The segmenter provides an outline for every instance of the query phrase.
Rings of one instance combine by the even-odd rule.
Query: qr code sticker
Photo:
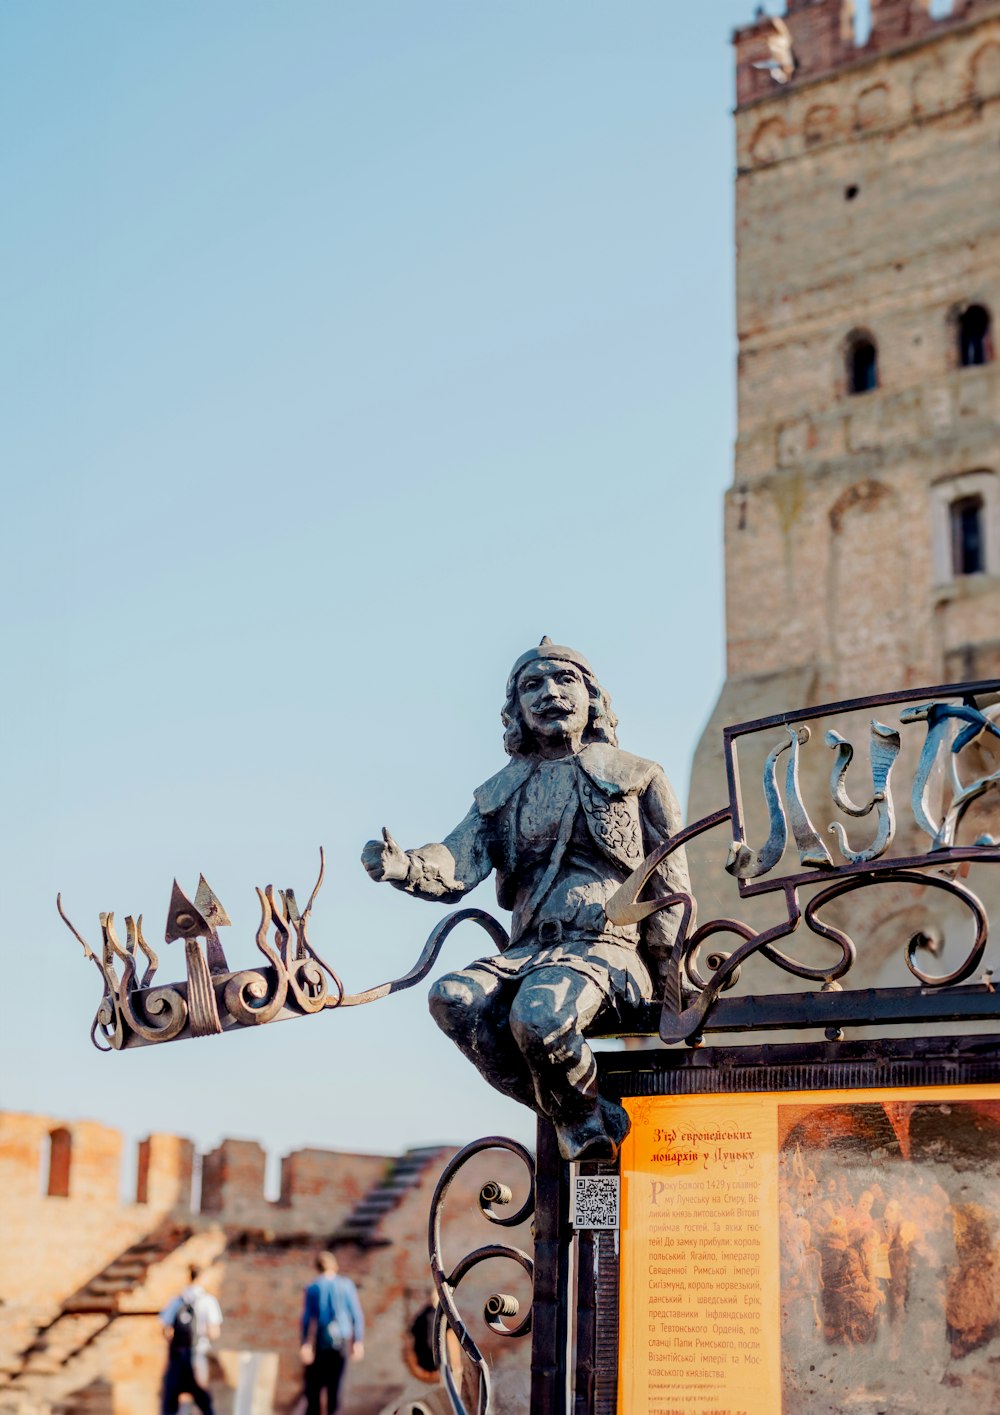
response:
[[[619,1226],[619,1179],[615,1176],[577,1176],[574,1182],[573,1201],[573,1227],[579,1229],[617,1230]]]

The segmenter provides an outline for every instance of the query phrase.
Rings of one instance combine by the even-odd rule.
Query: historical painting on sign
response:
[[[818,1415],[831,1409],[831,1394],[840,1390],[855,1400],[866,1397],[895,1412],[947,1409],[950,1415],[1000,1409],[1000,1100],[946,1100],[935,1103],[898,1100],[875,1104],[779,1106],[779,1203],[783,1405],[786,1415]]]
[[[1000,1409],[1000,1100],[995,1086],[965,1086],[627,1098],[633,1127],[622,1148],[619,1414],[706,1415],[838,1415],[842,1412],[971,1415]]]

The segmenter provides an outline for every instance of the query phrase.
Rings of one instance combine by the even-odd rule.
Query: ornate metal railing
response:
[[[533,1258],[511,1244],[495,1243],[479,1247],[461,1259],[449,1272],[444,1267],[441,1227],[446,1196],[457,1175],[474,1156],[489,1150],[504,1150],[515,1155],[525,1167],[528,1179],[528,1193],[523,1203],[509,1215],[498,1211],[514,1202],[512,1189],[501,1181],[489,1180],[480,1188],[479,1209],[489,1222],[504,1228],[517,1227],[533,1215],[535,1208],[534,1160],[525,1147],[508,1138],[492,1136],[468,1144],[448,1162],[438,1182],[432,1199],[428,1230],[429,1261],[438,1299],[434,1327],[435,1358],[456,1415],[473,1415],[464,1402],[461,1377],[454,1368],[447,1336],[451,1331],[464,1358],[472,1365],[476,1391],[475,1415],[491,1415],[495,1408],[492,1404],[489,1367],[459,1311],[455,1295],[462,1280],[480,1264],[500,1259],[515,1262],[533,1279]],[[525,1336],[531,1331],[532,1315],[531,1309],[512,1326],[508,1322],[519,1317],[519,1299],[507,1293],[496,1293],[487,1298],[482,1318],[493,1333],[511,1339]]]
[[[719,1029],[746,1026],[788,1026],[794,1017],[778,998],[774,1007],[731,1008],[727,1016],[711,1018],[722,995],[738,982],[741,964],[758,953],[782,971],[835,994],[858,958],[856,941],[819,915],[833,901],[874,884],[916,885],[947,893],[971,913],[974,935],[961,960],[945,972],[933,973],[917,959],[920,949],[940,953],[922,930],[904,942],[904,958],[921,991],[955,989],[982,969],[989,925],[983,904],[963,879],[972,864],[1000,862],[1000,843],[989,833],[962,844],[957,833],[971,805],[1000,781],[1000,679],[863,697],[772,716],[725,728],[724,745],[730,803],[684,829],[647,857],[609,902],[607,914],[618,925],[637,923],[668,907],[680,911],[680,928],[667,967],[659,1031],[664,1041],[698,1041],[711,1019]],[[716,918],[698,926],[696,899],[688,892],[645,901],[641,893],[671,852],[723,824],[733,833],[725,868],[736,880],[743,899],[774,892],[782,896],[785,917],[761,931],[736,918]],[[856,746],[830,726],[822,736],[826,751],[832,751],[827,800],[810,800],[802,782],[803,754],[813,735],[808,725],[877,709],[896,723],[870,719],[868,752],[871,789],[860,806],[848,793],[846,782]],[[738,747],[752,736],[764,736],[768,749],[761,778],[770,831],[761,847],[753,849],[747,837]],[[892,856],[899,820],[892,777],[907,734],[918,731],[925,728],[909,794],[914,827],[928,837],[926,849]],[[881,989],[882,1007],[871,989],[862,1003],[812,1010],[812,1025],[845,1016],[852,1021],[899,1021],[901,994],[912,999],[912,989]],[[834,947],[830,961],[812,965],[776,946],[801,926]],[[917,1006],[925,1020],[996,1011],[990,974],[984,974],[970,1010],[957,1005],[954,997],[938,1008]],[[814,822],[832,809],[849,818],[873,817],[875,827],[868,844],[853,849],[842,820],[829,821],[826,834],[834,838],[839,862]],[[708,940],[726,933],[741,941],[730,950],[716,948],[701,961]],[[786,754],[783,790],[778,785],[779,759]],[[822,886],[803,904],[799,892]],[[810,1025],[808,1014],[794,1013],[798,1025]]]

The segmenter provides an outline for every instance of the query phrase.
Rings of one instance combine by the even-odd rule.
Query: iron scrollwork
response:
[[[726,728],[724,736],[730,787],[730,804],[684,829],[648,856],[607,904],[607,915],[616,925],[635,923],[666,907],[680,911],[681,926],[667,965],[660,1033],[665,1042],[697,1042],[721,994],[735,986],[743,963],[757,953],[786,973],[833,991],[857,961],[858,948],[851,936],[822,919],[819,912],[834,901],[875,883],[917,885],[948,894],[971,914],[974,939],[959,962],[944,973],[930,973],[917,959],[922,934],[904,942],[904,961],[922,989],[945,989],[970,981],[983,964],[989,925],[983,903],[962,879],[973,862],[1000,862],[1000,843],[990,832],[962,845],[958,829],[972,803],[1000,783],[1000,766],[989,761],[983,769],[982,749],[1000,747],[1000,681],[934,687],[844,701]],[[776,891],[783,897],[785,917],[762,932],[735,918],[717,918],[698,926],[696,900],[687,893],[644,901],[644,886],[674,850],[725,822],[733,836],[725,868],[736,879],[743,898]],[[802,783],[802,755],[811,737],[807,722],[898,705],[898,727],[873,717],[869,725],[870,796],[859,806],[848,792],[846,779],[855,755],[854,745],[837,730],[826,730],[823,741],[835,754],[829,778],[829,801],[838,812],[856,819],[875,814],[875,835],[864,848],[853,849],[842,821],[828,823],[841,860],[836,862],[813,819],[820,807],[807,803]],[[768,839],[756,850],[746,839],[737,754],[738,740],[757,733],[773,733],[763,768],[762,787],[768,818]],[[891,856],[899,825],[892,781],[907,730],[922,722],[927,729],[912,782],[910,802],[914,826],[931,838],[926,852]],[[808,964],[777,945],[801,926],[835,947],[833,957],[821,965]],[[708,939],[724,934],[736,936],[736,947],[716,948],[701,961]],[[803,904],[799,891],[818,884],[824,886]],[[779,758],[788,753],[782,791],[779,786]],[[789,832],[796,856],[790,868],[779,869],[790,853]]]
[[[165,933],[166,942],[184,941],[186,980],[153,986],[160,960],[144,938],[142,916],[125,918],[125,946],[120,943],[113,912],[100,914],[102,942],[99,956],[69,919],[58,896],[57,911],[102,976],[102,997],[90,1031],[96,1049],[108,1051],[206,1035],[373,1002],[419,983],[430,972],[448,936],[461,922],[476,922],[501,950],[508,943],[507,933],[496,919],[480,908],[459,909],[442,920],[432,930],[414,966],[403,976],[357,993],[347,994],[339,977],[309,941],[309,921],[326,870],[321,849],[319,875],[305,908],[300,913],[293,889],[276,890],[270,885],[256,890],[261,914],[255,941],[264,966],[231,970],[219,937],[219,929],[230,924],[226,911],[202,876],[192,901],[174,880]],[[139,977],[140,958],[147,964]]]
[[[449,1272],[444,1269],[441,1230],[446,1194],[458,1174],[474,1156],[489,1150],[503,1150],[515,1155],[525,1167],[529,1190],[523,1203],[511,1213],[499,1212],[513,1203],[513,1192],[507,1185],[491,1179],[480,1188],[479,1207],[488,1222],[506,1228],[515,1228],[533,1215],[535,1208],[534,1162],[527,1148],[508,1138],[492,1136],[468,1144],[449,1161],[441,1175],[432,1198],[428,1229],[428,1248],[431,1271],[438,1299],[434,1327],[434,1352],[455,1415],[473,1415],[464,1403],[460,1380],[456,1379],[449,1357],[447,1335],[453,1333],[464,1357],[470,1362],[476,1376],[476,1405],[474,1415],[490,1415],[493,1411],[489,1367],[459,1311],[455,1296],[458,1286],[470,1272],[484,1262],[500,1259],[513,1262],[533,1279],[533,1260],[524,1251],[510,1244],[497,1243],[481,1246],[461,1259]],[[527,1335],[531,1328],[531,1308],[522,1318],[517,1298],[507,1293],[494,1293],[486,1301],[482,1318],[494,1334],[513,1339]]]

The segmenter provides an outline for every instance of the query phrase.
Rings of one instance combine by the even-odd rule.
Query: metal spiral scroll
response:
[[[325,875],[325,857],[321,849],[319,875],[305,908],[300,913],[293,889],[257,888],[261,916],[255,942],[264,964],[231,971],[217,931],[231,922],[202,875],[193,902],[174,883],[165,937],[167,942],[184,940],[186,979],[175,984],[151,986],[160,960],[143,937],[142,916],[125,918],[125,945],[119,942],[113,913],[100,914],[102,939],[100,955],[92,949],[65,912],[57,895],[57,912],[102,976],[102,997],[91,1028],[91,1041],[102,1052],[172,1040],[184,1036],[207,1036],[234,1027],[257,1027],[279,1019],[368,1004],[416,985],[429,974],[451,932],[462,922],[475,922],[502,953],[510,940],[501,923],[483,909],[469,907],[455,911],[435,925],[413,967],[405,975],[357,993],[346,993],[342,981],[309,941],[311,912]],[[147,961],[140,981],[137,975],[139,954]]]
[[[679,911],[678,930],[664,978],[665,1007],[660,1033],[663,1041],[699,1043],[708,1017],[722,993],[738,983],[742,963],[756,953],[802,981],[820,983],[825,990],[838,987],[857,959],[857,946],[848,934],[819,918],[819,911],[837,898],[877,884],[913,885],[938,890],[957,900],[972,916],[975,939],[957,968],[945,974],[930,974],[917,964],[918,935],[908,940],[904,955],[907,966],[923,988],[944,989],[970,980],[982,964],[990,929],[985,908],[977,896],[957,878],[930,872],[928,867],[948,862],[945,853],[899,860],[867,862],[867,867],[843,866],[826,874],[828,884],[803,905],[799,898],[800,879],[784,879],[777,887],[784,897],[786,917],[762,933],[737,918],[717,918],[697,927],[697,906],[692,894],[678,893],[643,901],[639,896],[668,855],[691,839],[731,819],[730,810],[722,809],[685,828],[648,855],[605,906],[608,916],[616,924],[634,924],[668,907]],[[809,965],[775,945],[798,930],[800,925],[837,948],[840,956],[820,965]],[[726,933],[736,936],[737,946],[729,951],[717,948],[706,956],[707,972],[699,965],[702,947],[711,936]],[[1000,851],[993,845],[964,850],[964,856],[1000,863]]]
[[[436,1186],[431,1205],[428,1230],[428,1247],[431,1272],[439,1299],[434,1328],[434,1350],[453,1411],[458,1415],[492,1415],[489,1368],[458,1310],[454,1295],[461,1281],[479,1264],[496,1258],[516,1262],[532,1279],[534,1262],[524,1251],[509,1244],[486,1244],[461,1259],[447,1275],[443,1266],[441,1226],[445,1197],[457,1174],[473,1156],[488,1150],[507,1150],[522,1162],[527,1173],[529,1188],[525,1202],[511,1215],[496,1211],[512,1203],[512,1191],[504,1184],[492,1180],[483,1185],[479,1197],[480,1210],[489,1222],[505,1228],[516,1227],[532,1215],[535,1209],[535,1181],[533,1157],[525,1147],[509,1138],[492,1136],[468,1144],[448,1162]],[[519,1316],[519,1300],[508,1294],[496,1293],[487,1300],[482,1317],[493,1333],[512,1338],[522,1337],[531,1330],[532,1309],[513,1326],[504,1319]],[[468,1411],[448,1360],[446,1340],[449,1329],[454,1333],[466,1358],[473,1364],[478,1376],[478,1392],[475,1412]]]
[[[917,965],[916,955],[921,935],[914,935],[906,945],[905,960],[910,970],[922,986],[939,988],[959,985],[974,975],[982,963],[988,939],[989,927],[986,911],[978,897],[959,880],[899,869],[882,876],[856,877],[831,885],[813,897],[804,910],[805,923],[815,933],[853,951],[851,939],[840,930],[818,919],[815,913],[836,898],[868,885],[881,883],[914,884],[926,888],[936,888],[956,898],[970,911],[975,929],[973,944],[961,964],[951,972],[943,975],[927,973]]]

